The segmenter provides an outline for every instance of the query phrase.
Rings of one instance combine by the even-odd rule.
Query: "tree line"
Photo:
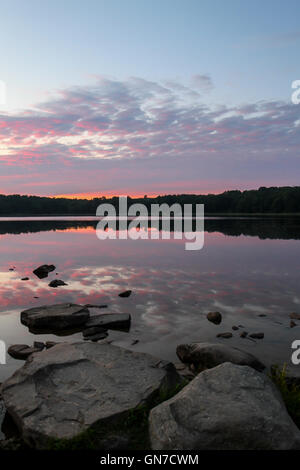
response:
[[[205,214],[264,214],[268,213],[277,214],[300,213],[300,187],[296,186],[294,187],[261,187],[257,190],[250,190],[240,191],[238,190],[226,191],[220,194],[197,195],[195,194],[181,194],[158,196],[154,198],[149,198],[145,196],[142,198],[132,198],[128,197],[128,206],[134,203],[142,203],[146,205],[150,211],[151,204],[161,204],[165,203],[170,206],[177,203],[183,207],[184,204],[205,204]],[[21,195],[0,195],[0,216],[28,216],[51,215],[55,216],[64,215],[95,215],[98,205],[104,202],[113,204],[118,209],[119,200],[116,196],[109,198],[102,197],[91,199],[76,199],[45,197]]]

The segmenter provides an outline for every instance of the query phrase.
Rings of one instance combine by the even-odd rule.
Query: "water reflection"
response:
[[[63,341],[61,337],[48,334],[33,335],[20,322],[20,311],[34,306],[66,302],[85,304],[108,304],[107,312],[132,313],[132,327],[129,333],[113,331],[109,335],[109,340],[137,351],[145,351],[166,359],[176,360],[175,350],[178,343],[194,341],[220,341],[243,348],[254,353],[267,363],[290,361],[292,340],[299,339],[299,327],[289,328],[289,313],[300,310],[299,278],[300,226],[298,219],[214,219],[205,220],[205,244],[201,251],[188,252],[184,250],[184,240],[98,240],[95,233],[96,220],[66,220],[5,221],[0,223],[0,324],[1,337],[8,346],[15,343],[31,344],[35,340]],[[230,340],[215,339],[217,333],[231,330],[233,325],[243,325],[243,329],[251,332],[264,331],[265,339],[257,342],[240,338],[238,330]],[[58,268],[46,279],[39,279],[31,273],[40,264],[53,264]],[[0,366],[0,383],[23,363],[9,358],[6,366]],[[207,321],[206,312],[218,310],[223,314],[223,322],[217,326]],[[69,285],[55,289],[48,286],[50,280],[59,278]],[[118,293],[128,289],[133,291],[132,296],[126,299],[119,298]],[[69,341],[81,339],[81,333],[75,332],[65,339]],[[21,281],[22,277],[29,277],[29,281]],[[14,271],[8,271],[14,265]]]

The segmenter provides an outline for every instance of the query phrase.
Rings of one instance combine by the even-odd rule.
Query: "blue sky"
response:
[[[139,76],[151,80],[178,79],[186,84],[193,74],[209,74],[215,85],[214,96],[206,99],[227,103],[290,98],[290,82],[298,77],[300,36],[299,20],[300,6],[299,1],[266,0],[262,1],[228,0],[110,0],[79,0],[50,1],[30,0],[1,1],[0,31],[1,45],[1,79],[7,81],[9,106],[19,108],[23,105],[32,104],[46,93],[62,87],[90,83],[93,74],[101,74],[123,79],[132,76]]]
[[[0,192],[15,192],[18,187],[23,192],[45,194],[115,192],[122,186],[122,190],[136,193],[221,191],[230,187],[250,187],[262,184],[296,184],[299,166],[298,151],[300,140],[297,119],[300,109],[291,104],[291,82],[300,78],[299,48],[300,44],[300,1],[258,0],[249,2],[244,0],[88,0],[84,2],[77,0],[1,0],[0,5],[0,38],[1,56],[0,79],[7,84],[7,103],[2,108],[2,133],[0,137]],[[71,169],[71,181],[49,169],[58,162]],[[91,188],[78,180],[83,173],[89,179]],[[127,178],[124,168],[139,168],[137,175],[132,169]],[[105,178],[105,187],[99,188],[98,179]],[[35,166],[35,173],[28,170],[30,160]],[[160,185],[150,184],[156,176]],[[111,101],[111,111],[103,104]],[[190,159],[188,170],[183,159]],[[147,169],[150,182],[144,175]],[[28,182],[21,182],[25,174]]]

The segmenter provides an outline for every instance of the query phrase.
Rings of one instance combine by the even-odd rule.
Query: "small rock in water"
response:
[[[48,274],[56,269],[54,265],[42,265],[35,269],[33,272],[39,279],[42,279],[48,277]]]
[[[27,277],[23,277],[25,278],[21,278],[21,281],[27,281],[30,279]]]
[[[220,333],[216,335],[216,337],[221,338],[231,338],[233,336],[231,332],[223,332],[225,333]]]
[[[237,326],[232,326],[232,330],[236,331],[237,330],[240,328]]]
[[[35,341],[33,344],[34,348],[41,350],[43,350],[45,348],[45,344],[42,342]]]
[[[240,333],[240,337],[242,338],[246,338],[248,336],[248,332],[244,331]]]
[[[260,314],[257,316],[262,317],[266,317],[268,315],[264,314]]]
[[[140,340],[133,340],[131,344],[132,346],[140,342],[138,341]]]
[[[290,322],[290,328],[292,328],[298,325],[292,320]]]
[[[130,296],[132,292],[131,290],[126,290],[128,291],[125,291],[119,294],[119,297],[125,298]]]
[[[292,319],[300,320],[300,314],[294,312],[290,314],[289,317]]]
[[[51,287],[55,288],[60,286],[64,286],[69,285],[64,282],[65,281],[59,280],[54,280],[50,282],[49,285]]]
[[[217,325],[220,324],[222,320],[222,316],[220,312],[209,312],[207,315],[207,319],[211,322]]]
[[[251,338],[256,339],[263,339],[264,337],[264,333],[260,332],[258,333],[253,333],[249,335]]]

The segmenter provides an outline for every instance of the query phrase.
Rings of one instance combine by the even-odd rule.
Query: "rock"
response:
[[[232,337],[234,335],[230,332],[223,332],[225,333],[220,333],[215,336],[218,338],[223,338],[228,339]]]
[[[57,344],[59,344],[59,343],[51,341],[47,341],[45,344],[46,349],[50,349],[51,348]]]
[[[288,316],[292,319],[296,320],[300,320],[300,314],[294,312],[292,313]]]
[[[213,368],[225,362],[230,362],[238,365],[249,366],[259,371],[264,370],[265,366],[253,355],[237,348],[218,343],[203,343],[182,344],[178,346],[176,352],[179,359],[184,363],[193,365],[197,371],[202,371],[206,369]]]
[[[90,336],[95,334],[98,333],[105,333],[107,332],[104,328],[95,326],[93,327],[91,327],[84,329],[82,333],[84,337]]]
[[[260,333],[253,333],[249,335],[251,338],[256,339],[263,339],[264,337],[264,333],[262,332],[258,332]]]
[[[137,340],[133,340],[131,344],[133,346],[139,343],[139,340],[135,339]]]
[[[25,360],[32,354],[40,351],[40,349],[23,344],[17,344],[15,345],[11,345],[8,349],[8,353],[12,358],[20,360]]]
[[[240,337],[242,338],[246,338],[248,336],[248,332],[244,331],[240,333]]]
[[[119,294],[119,297],[126,298],[130,296],[132,292],[131,290],[126,290],[128,291],[125,291]]]
[[[175,396],[152,409],[149,418],[149,431],[152,450],[279,450],[300,449],[300,432],[288,414],[279,392],[268,377],[246,366],[240,366],[229,363],[224,363],[212,369],[202,372]]]
[[[109,307],[106,305],[100,305],[88,304],[83,305],[87,308],[98,308],[100,309]]]
[[[39,279],[42,279],[48,277],[48,274],[56,269],[54,265],[42,265],[35,269],[33,272]]]
[[[86,328],[95,327],[101,327],[107,329],[129,329],[131,322],[131,316],[128,314],[117,314],[111,313],[113,314],[102,314],[91,316],[85,325]]]
[[[21,281],[27,281],[30,279],[27,277],[23,277],[25,278],[21,278]]]
[[[108,335],[107,330],[101,327],[91,327],[84,330],[83,331],[83,336],[85,340],[97,341],[100,340],[105,339]]]
[[[64,304],[59,304],[36,307],[21,312],[21,323],[31,328],[44,329],[63,329],[65,328],[84,324],[90,317],[88,309],[80,305],[66,303]]]
[[[290,328],[292,328],[298,325],[292,320],[290,322]]]
[[[26,450],[24,444],[21,439],[17,438],[10,438],[8,439],[0,440],[0,450],[3,451],[15,451],[22,450],[22,451]]]
[[[39,350],[43,350],[45,348],[45,344],[42,342],[35,341],[33,344],[33,347],[39,349]]]
[[[136,409],[161,392],[173,390],[182,380],[171,363],[161,361],[148,354],[135,352],[104,343],[80,342],[76,343],[61,343],[49,349],[33,355],[31,359],[10,378],[3,383],[2,390],[5,407],[16,423],[23,438],[31,447],[44,448],[49,445],[49,438],[71,438],[97,424],[104,423],[106,427],[111,423],[115,424],[118,419],[123,420]]]
[[[103,332],[95,333],[95,334],[85,337],[84,336],[84,340],[88,340],[90,341],[97,342],[97,341],[105,339],[108,335],[107,331],[105,331]]]
[[[237,326],[232,326],[232,330],[236,331],[237,330],[240,328]]]
[[[50,288],[51,287],[56,288],[60,286],[64,286],[69,285],[64,282],[65,281],[59,280],[54,280],[49,283]]]
[[[119,435],[110,435],[112,436],[108,436],[102,441],[101,442],[101,447],[104,449],[114,451],[128,450],[130,447],[130,440],[127,436]]]
[[[209,312],[207,315],[207,319],[211,322],[217,325],[221,323],[222,319],[222,317],[221,313],[217,312]]]

